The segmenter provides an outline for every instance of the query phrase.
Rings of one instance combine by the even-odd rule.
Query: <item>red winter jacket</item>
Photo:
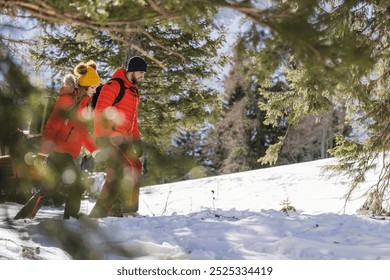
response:
[[[85,115],[90,97],[87,96],[83,98],[76,113],[75,111],[69,120],[64,114],[64,110],[70,109],[74,101],[74,98],[78,91],[72,91],[65,87],[60,88],[60,94],[56,101],[54,108],[44,128],[39,154],[48,154],[51,152],[68,153],[74,158],[78,157],[80,153],[82,144],[91,153],[97,149],[97,146],[91,136],[87,127]]]
[[[126,68],[119,68],[114,73],[113,78],[119,78],[123,80],[125,85],[125,93],[121,101],[113,106],[112,105],[120,90],[119,82],[113,81],[109,84],[105,84],[101,90],[94,112],[94,133],[96,137],[119,137],[133,141],[136,140],[140,140],[140,134],[138,126],[138,107],[140,100],[139,95],[129,89],[136,86],[126,78]]]

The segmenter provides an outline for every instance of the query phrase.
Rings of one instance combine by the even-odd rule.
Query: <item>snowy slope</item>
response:
[[[117,259],[159,260],[164,259],[209,260],[336,260],[341,259],[358,260],[390,259],[390,224],[388,219],[375,219],[354,214],[365,200],[357,195],[343,210],[344,202],[343,197],[347,190],[345,185],[341,184],[344,178],[338,177],[325,178],[322,174],[322,167],[333,162],[333,158],[305,163],[271,168],[162,185],[150,186],[142,189],[140,203],[140,217],[69,220],[65,221],[61,219],[63,209],[43,208],[33,220],[7,221],[6,217],[12,217],[22,205],[12,203],[0,204],[0,259],[7,259]],[[286,214],[279,211],[287,199],[297,211]],[[88,214],[94,204],[94,200],[83,200],[82,211]],[[371,181],[375,180],[375,172],[368,177]],[[71,246],[72,242],[78,243],[75,249]],[[49,232],[55,238],[47,238]]]

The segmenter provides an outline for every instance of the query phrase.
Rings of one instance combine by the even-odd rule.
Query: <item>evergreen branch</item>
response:
[[[147,0],[147,1],[153,10],[157,12],[157,13],[161,15],[165,18],[169,17],[168,16],[168,14],[166,12],[159,8],[159,7],[155,2],[151,0]]]
[[[143,31],[142,33],[147,37],[159,47],[165,50],[171,54],[173,54],[181,58],[184,63],[186,61],[185,57],[181,54],[177,52],[176,52],[169,48],[165,46],[156,40],[149,32]]]
[[[381,53],[388,49],[390,46],[390,44],[387,45],[382,48],[383,49],[378,50],[378,53]]]
[[[58,22],[58,19],[68,23],[77,23],[85,26],[86,22],[79,19],[75,16],[71,14],[56,10],[45,3],[41,1],[38,1],[38,5],[32,3],[16,1],[1,1],[6,6],[11,7],[15,7],[21,9],[30,13],[37,18],[40,19],[46,20],[50,22]]]
[[[55,23],[60,21],[71,25],[75,25],[90,28],[99,31],[123,31],[123,25],[128,25],[133,22],[126,21],[122,23],[122,28],[110,28],[105,26],[106,23],[99,23],[93,20],[88,20],[88,18],[79,16],[75,13],[74,15],[53,8],[42,1],[39,1],[40,5],[37,5],[30,3],[15,1],[5,1],[6,6],[18,8],[32,14],[36,18],[50,22]],[[141,29],[137,28],[126,28],[126,32],[132,32],[137,33],[141,32]]]
[[[122,37],[114,34],[111,34],[111,37],[117,41],[123,43],[124,45],[128,45],[131,49],[133,49],[137,51],[144,56],[148,58],[152,61],[156,63],[157,65],[163,69],[165,69],[166,68],[164,64],[161,61],[150,55],[144,49],[137,45],[132,43],[129,46],[129,42]]]
[[[15,39],[8,37],[2,37],[1,40],[16,44],[24,44],[29,45],[33,42],[35,42],[35,43],[38,41],[31,39]]]
[[[36,4],[26,2],[14,1],[0,1],[3,4],[8,7],[15,7],[23,10],[31,14],[35,17],[42,20],[55,23],[59,21],[72,25],[75,25],[91,29],[102,32],[105,31],[117,32],[142,33],[142,29],[138,28],[134,28],[126,27],[124,31],[123,26],[113,27],[112,25],[111,27],[105,26],[105,23],[99,23],[95,21],[88,19],[84,17],[80,18],[77,14],[73,15],[53,8],[42,1],[40,1]],[[143,49],[139,46],[131,43],[129,47],[137,51],[141,54],[153,61],[161,68],[165,69],[164,65],[161,61],[150,55]],[[112,34],[111,36],[116,40],[126,45],[129,43],[124,39],[119,36]],[[168,49],[161,44],[154,40],[156,44],[166,50]],[[171,51],[171,53],[176,55],[183,59],[184,57],[175,52]],[[154,39],[150,36],[148,36],[149,39]],[[127,21],[128,26],[131,22]]]

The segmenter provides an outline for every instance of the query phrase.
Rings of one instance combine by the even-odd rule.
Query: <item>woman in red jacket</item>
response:
[[[82,145],[92,153],[98,148],[90,134],[86,123],[87,119],[87,105],[100,83],[100,78],[96,70],[96,64],[93,60],[86,63],[81,63],[74,68],[74,73],[78,78],[78,84],[76,81],[76,77],[72,75],[65,77],[64,84],[61,88],[53,110],[45,126],[38,155],[38,166],[48,167],[45,176],[39,196],[32,205],[32,209],[27,209],[29,213],[23,213],[28,217],[33,218],[41,205],[44,197],[53,198],[59,191],[65,193],[65,208],[63,218],[68,219],[71,217],[78,218],[79,214],[81,199],[84,189],[81,179],[80,170],[76,165],[74,160],[79,156]],[[23,214],[18,216],[14,218],[23,218]]]

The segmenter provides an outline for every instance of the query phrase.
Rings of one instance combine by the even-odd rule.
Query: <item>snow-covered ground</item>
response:
[[[348,188],[342,184],[344,178],[336,176],[323,177],[322,166],[333,163],[334,159],[323,160],[187,181],[146,187],[141,190],[139,217],[68,220],[62,221],[62,209],[45,207],[39,211],[35,220],[10,220],[22,206],[17,203],[0,204],[0,259],[11,260],[41,259],[46,260],[91,259],[114,260],[327,260],[390,260],[390,220],[357,215],[356,211],[365,201],[360,196],[366,188],[355,194],[355,198],[346,204],[343,198]],[[82,212],[88,214],[95,202],[91,199],[82,201]],[[287,214],[280,211],[287,204],[297,210]],[[376,181],[375,172],[368,176],[367,186]]]

